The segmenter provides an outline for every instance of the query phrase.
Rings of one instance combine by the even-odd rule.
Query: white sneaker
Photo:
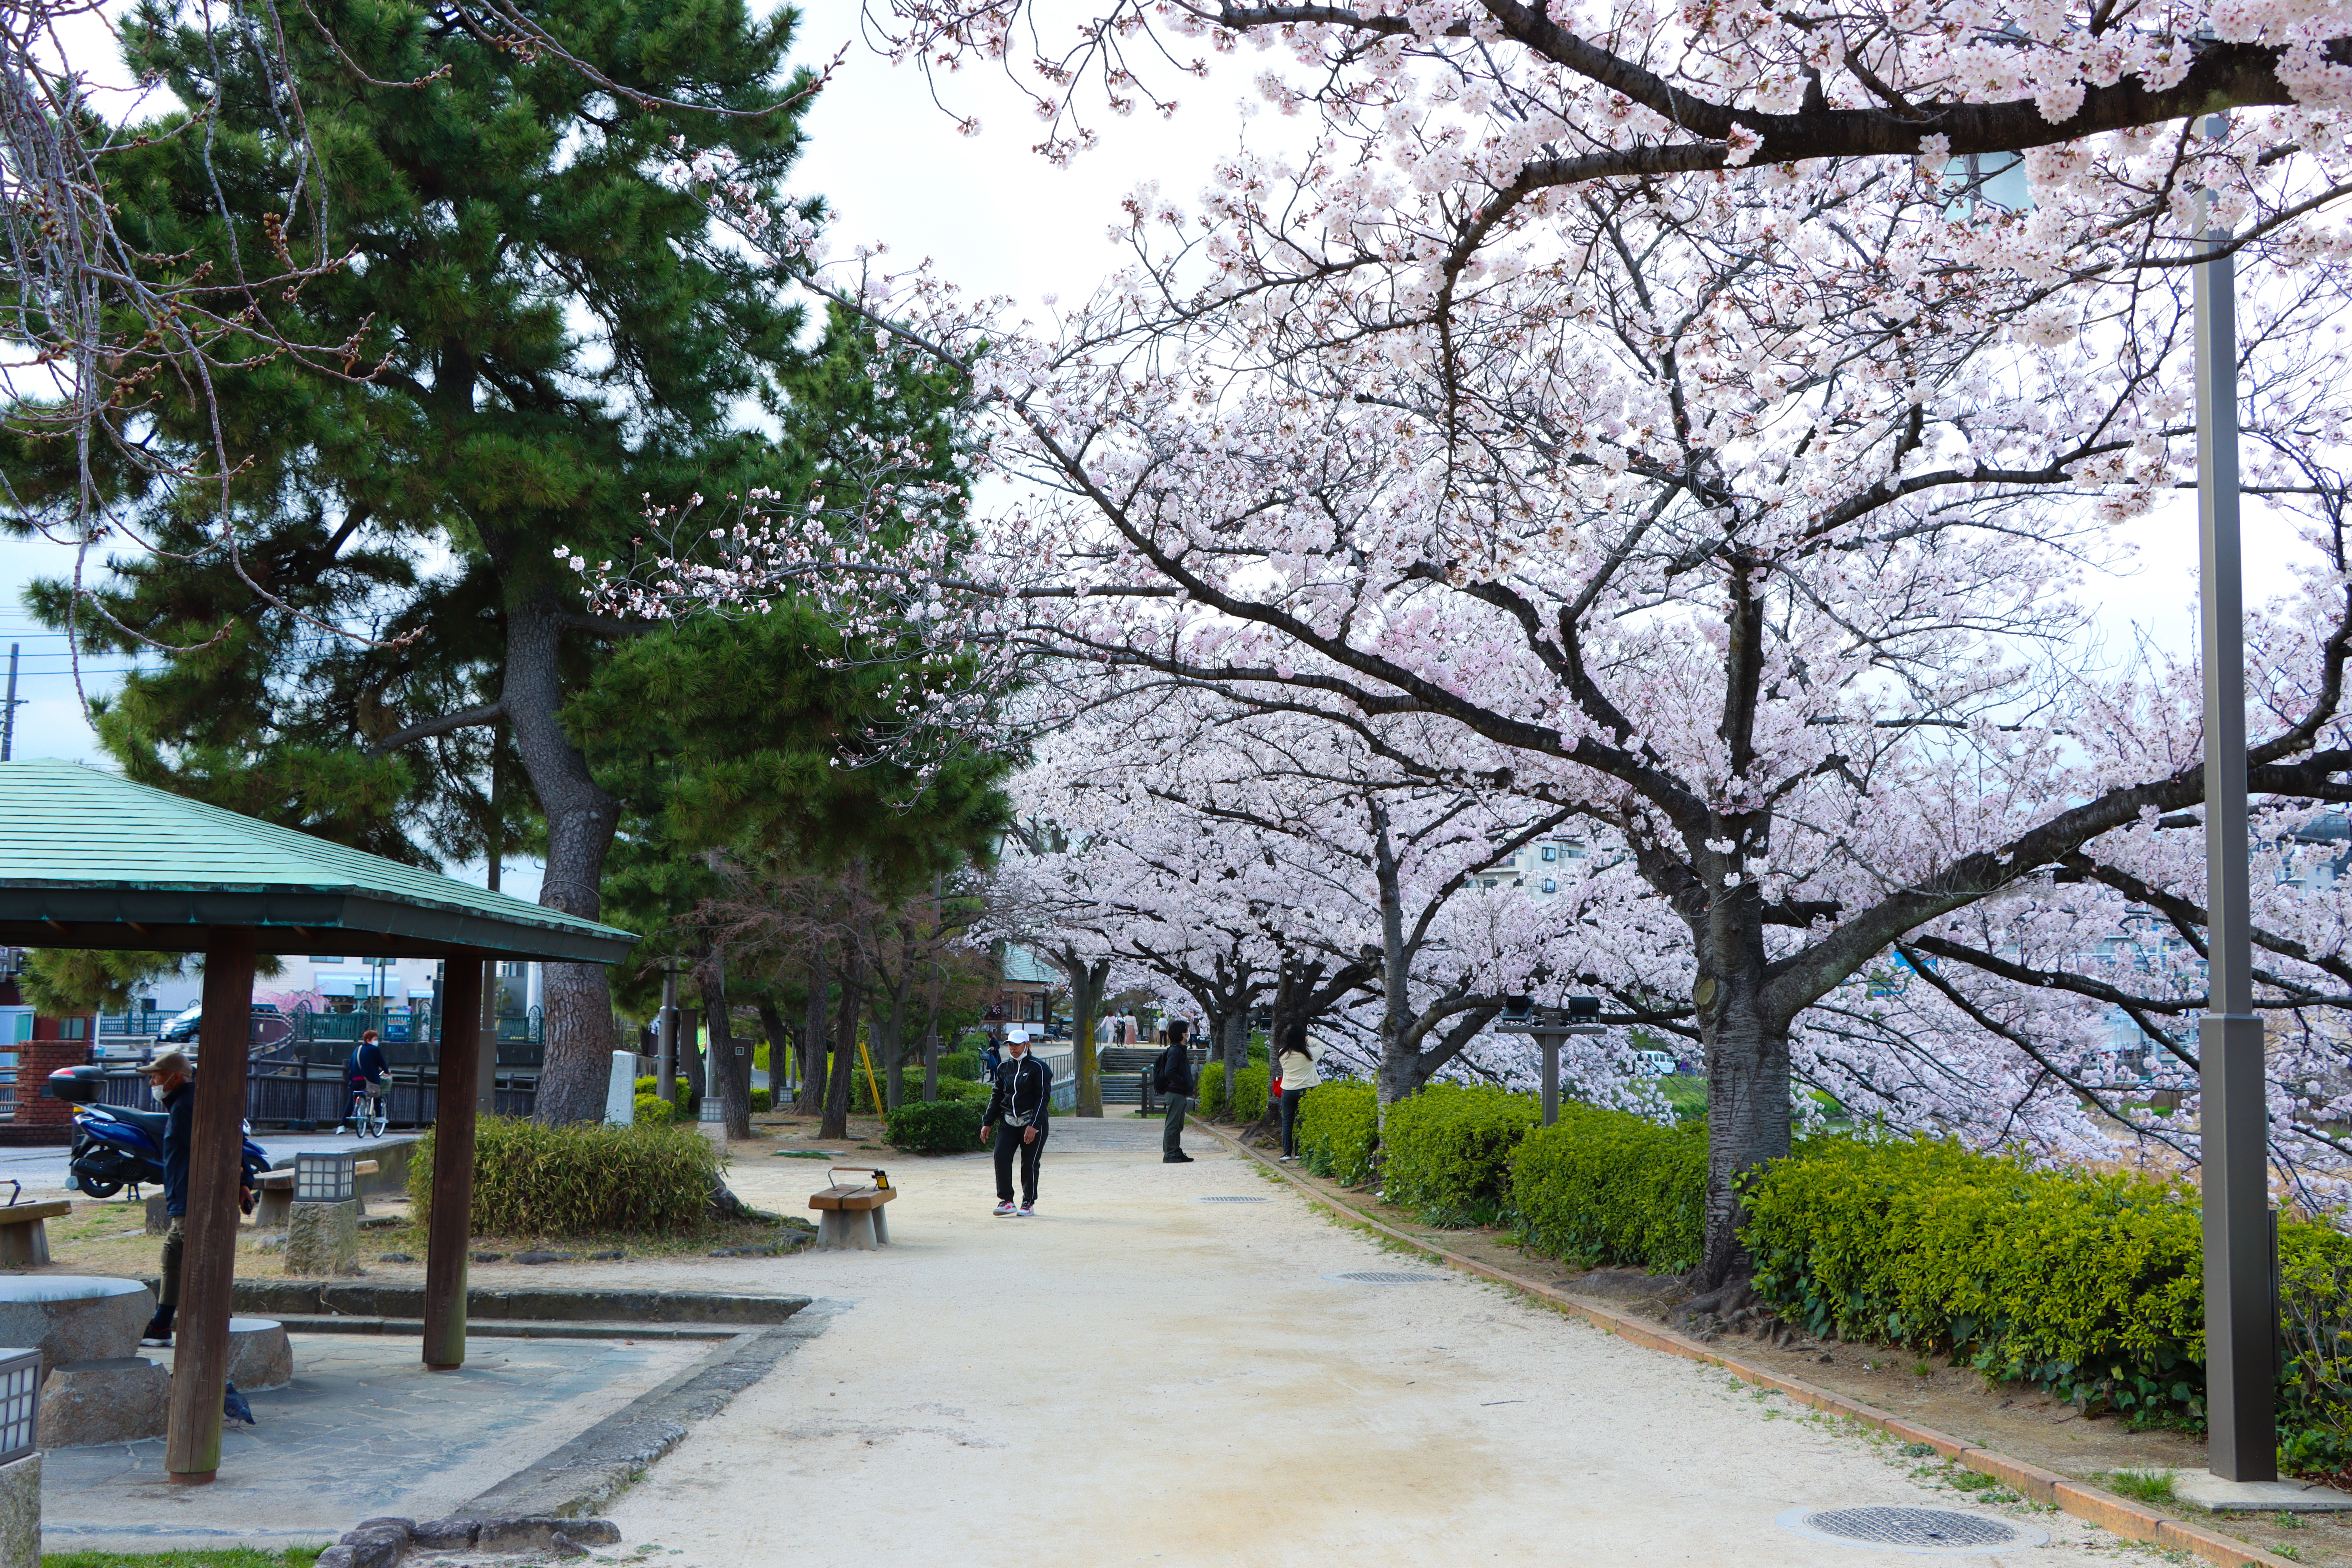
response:
[[[1034,1217],[1034,1205],[1024,1204],[1017,1212],[1017,1217]]]
[[[1014,1215],[1016,1211],[1013,1204],[1008,1201],[999,1203],[995,1207],[992,1213],[997,1216],[1010,1216]]]

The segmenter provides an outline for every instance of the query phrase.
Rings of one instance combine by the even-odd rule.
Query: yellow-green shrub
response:
[[[1265,1113],[1269,1102],[1271,1077],[1269,1068],[1261,1065],[1245,1068],[1235,1075],[1227,1110],[1232,1121],[1255,1122]]]
[[[635,1120],[638,1125],[663,1125],[674,1121],[674,1107],[652,1093],[639,1093],[635,1098]]]
[[[1518,1144],[1509,1184],[1521,1234],[1537,1250],[1584,1266],[1633,1265],[1662,1273],[1684,1271],[1697,1265],[1703,1247],[1707,1148],[1703,1123],[1666,1128],[1632,1113],[1564,1103],[1554,1127],[1532,1129]]]
[[[1227,1109],[1224,1090],[1224,1067],[1223,1061],[1213,1061],[1204,1065],[1198,1073],[1192,1111],[1204,1119],[1220,1119]]]
[[[618,1232],[668,1233],[699,1227],[724,1162],[712,1142],[694,1127],[654,1126],[620,1127],[591,1123],[551,1126],[526,1120],[488,1117],[478,1123],[471,1224],[473,1234],[551,1237]],[[428,1131],[413,1150],[408,1189],[417,1224],[429,1224],[435,1135]]]
[[[1371,1084],[1341,1080],[1325,1082],[1301,1095],[1297,1112],[1297,1142],[1301,1163],[1313,1173],[1336,1179],[1349,1185],[1359,1185],[1371,1178],[1374,1151],[1379,1147],[1379,1111],[1376,1091]]]
[[[1389,1107],[1382,1138],[1385,1158],[1382,1168],[1383,1196],[1391,1203],[1429,1214],[1433,1224],[1475,1224],[1497,1219],[1510,1199],[1512,1154],[1541,1118],[1536,1098],[1486,1086],[1433,1084]]]

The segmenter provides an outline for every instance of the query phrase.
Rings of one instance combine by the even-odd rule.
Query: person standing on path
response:
[[[1304,1093],[1320,1083],[1318,1066],[1326,1049],[1319,1044],[1309,1044],[1304,1024],[1291,1023],[1284,1028],[1281,1047],[1276,1066],[1281,1086],[1280,1115],[1282,1140],[1282,1163],[1297,1159],[1296,1129],[1297,1107]]]
[[[993,1213],[999,1216],[1033,1217],[1038,1191],[1040,1161],[1047,1135],[1053,1073],[1044,1063],[1029,1056],[1026,1031],[1007,1030],[1004,1045],[1005,1058],[993,1075],[993,1091],[983,1117],[982,1143],[992,1142],[999,1202]],[[1019,1157],[1022,1197],[1016,1212],[1013,1172],[1016,1152]]]
[[[162,1254],[157,1309],[142,1336],[142,1345],[170,1346],[182,1275],[194,1099],[190,1063],[184,1053],[173,1049],[159,1056],[142,1068],[167,1117],[163,1137],[163,1187],[169,1225]],[[240,1181],[240,1207],[250,1208],[251,1192]]]
[[[1189,1022],[1173,1019],[1166,1028],[1171,1043],[1155,1061],[1152,1070],[1154,1089],[1167,1098],[1168,1105],[1163,1133],[1163,1163],[1192,1163],[1192,1157],[1183,1152],[1180,1143],[1188,1109],[1196,1088],[1188,1046]]]

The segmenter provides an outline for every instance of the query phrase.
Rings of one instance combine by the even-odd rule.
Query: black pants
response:
[[[1281,1094],[1280,1111],[1283,1154],[1292,1156],[1297,1153],[1296,1140],[1296,1127],[1298,1105],[1306,1089],[1286,1089]]]
[[[1042,1121],[1035,1124],[1036,1139],[1024,1142],[1027,1129],[1004,1124],[998,1127],[994,1147],[994,1162],[998,1194],[1001,1202],[1012,1202],[1014,1195],[1013,1171],[1016,1151],[1019,1157],[1024,1205],[1034,1205],[1037,1198],[1040,1159],[1049,1135],[1047,1125]]]

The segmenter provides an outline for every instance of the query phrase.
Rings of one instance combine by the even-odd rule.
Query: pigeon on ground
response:
[[[250,1426],[257,1425],[253,1415],[247,1399],[231,1383],[225,1385],[224,1414],[226,1418]]]

